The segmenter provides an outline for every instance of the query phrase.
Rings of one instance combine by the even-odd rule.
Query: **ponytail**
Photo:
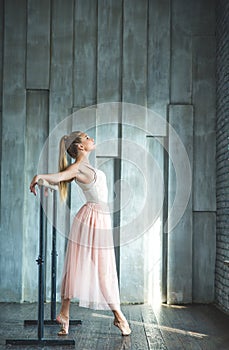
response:
[[[69,156],[74,159],[76,160],[78,156],[78,144],[81,143],[81,136],[82,132],[80,131],[74,131],[68,136],[66,135],[61,138],[59,146],[59,170],[60,172],[64,170],[68,167],[67,153],[68,151]],[[66,201],[68,193],[68,183],[65,181],[63,181],[59,183],[60,196],[62,201]]]
[[[60,141],[59,148],[59,170],[60,172],[64,170],[68,167],[68,164],[66,152],[65,142],[67,138],[67,136],[63,136]],[[67,182],[63,181],[59,183],[59,185],[60,197],[62,201],[66,201],[68,192],[68,186]]]

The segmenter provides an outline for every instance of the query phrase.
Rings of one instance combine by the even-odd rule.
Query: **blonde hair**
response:
[[[69,166],[67,157],[67,153],[68,153],[70,157],[76,160],[77,160],[78,154],[78,146],[81,142],[81,138],[82,132],[80,131],[76,131],[69,134],[71,135],[66,135],[61,138],[59,146],[59,171],[63,171]],[[68,183],[65,181],[60,181],[59,186],[60,196],[62,201],[66,201],[68,193]]]

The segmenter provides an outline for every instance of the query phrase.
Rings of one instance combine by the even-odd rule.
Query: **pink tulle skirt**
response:
[[[96,309],[109,309],[116,310],[120,308],[120,301],[117,274],[110,217],[109,211],[103,205],[96,203],[86,203],[79,211],[75,217],[70,231],[63,272],[61,291],[62,298],[77,298],[80,306]]]

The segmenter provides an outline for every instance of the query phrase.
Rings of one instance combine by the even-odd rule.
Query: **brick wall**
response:
[[[216,48],[216,60],[217,98],[216,104],[217,134],[217,146],[216,153],[217,175],[216,179],[217,199],[217,244],[216,267],[215,292],[215,298],[216,302],[221,308],[227,312],[229,312],[229,267],[224,264],[224,260],[229,260],[229,145],[229,72],[229,4],[228,0],[220,0],[216,8]]]

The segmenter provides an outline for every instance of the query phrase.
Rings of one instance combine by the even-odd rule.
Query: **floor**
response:
[[[181,350],[197,350],[201,349],[210,350],[229,350],[229,316],[218,310],[215,306],[211,305],[169,306],[163,305],[153,310],[151,306],[147,305],[133,305],[123,306],[123,310],[130,323],[132,330],[131,336],[123,337],[112,323],[113,319],[112,314],[108,311],[97,311],[81,308],[74,304],[71,305],[71,319],[82,319],[82,325],[72,325],[67,339],[75,339],[75,346],[69,346],[59,344],[54,346],[40,345],[23,345],[19,346],[6,344],[6,339],[24,339],[37,338],[37,326],[24,326],[24,320],[33,319],[37,319],[37,304],[25,304],[1,303],[0,308],[0,349],[43,349],[47,350],[52,349],[106,350],[149,350],[154,349]],[[56,339],[63,340],[55,336],[60,326],[56,325],[46,325],[44,331],[44,339]],[[50,305],[46,303],[45,308],[46,319],[49,319],[50,309]]]

